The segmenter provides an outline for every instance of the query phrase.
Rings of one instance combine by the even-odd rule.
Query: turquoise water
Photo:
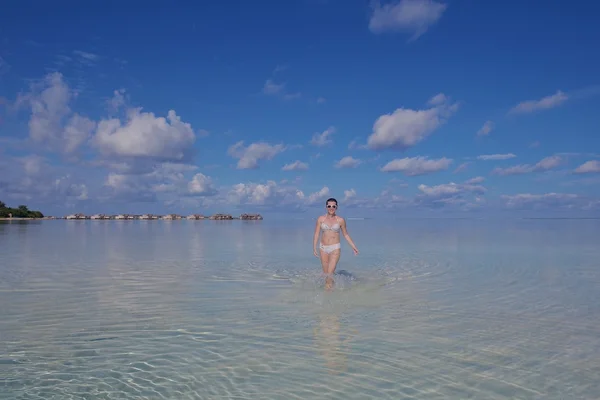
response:
[[[600,220],[522,220],[508,221],[446,220],[348,220],[350,231],[362,254],[355,257],[345,242],[334,292],[324,291],[318,261],[312,254],[313,220],[264,221],[82,221],[0,222],[0,399],[468,399],[597,399],[600,385]]]

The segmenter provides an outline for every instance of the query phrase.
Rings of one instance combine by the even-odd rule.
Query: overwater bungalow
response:
[[[240,219],[245,220],[261,220],[263,219],[262,215],[258,214],[247,214],[245,213],[240,215]]]
[[[66,216],[65,219],[70,219],[68,220],[75,219],[87,219],[88,217],[81,213],[74,213],[76,214],[71,214]]]
[[[232,215],[228,214],[224,214],[218,213],[209,217],[209,219],[214,220],[232,220],[234,219]]]

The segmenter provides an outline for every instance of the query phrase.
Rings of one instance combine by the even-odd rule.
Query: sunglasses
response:
[[[328,208],[332,208],[336,209],[337,207],[337,205],[329,205],[325,206]]]

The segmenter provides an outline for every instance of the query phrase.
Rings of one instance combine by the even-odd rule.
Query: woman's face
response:
[[[334,202],[328,202],[326,205],[326,209],[328,213],[329,214],[333,214],[335,213],[337,208],[337,204]]]

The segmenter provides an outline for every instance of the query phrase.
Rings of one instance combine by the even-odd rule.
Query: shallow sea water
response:
[[[399,220],[394,223],[374,220],[348,220],[350,232],[362,253],[356,258],[344,242],[334,291],[325,291],[318,260],[312,255],[312,219],[294,221],[80,221],[0,222],[0,399],[471,399],[598,399],[600,393],[600,221],[588,220]]]

